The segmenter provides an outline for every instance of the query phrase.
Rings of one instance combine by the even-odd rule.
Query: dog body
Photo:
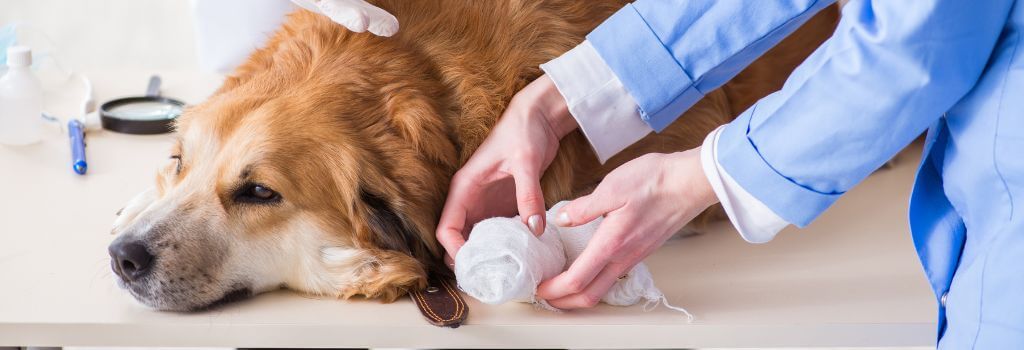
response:
[[[454,0],[419,1],[379,0],[373,4],[395,15],[403,28],[391,38],[349,32],[325,17],[305,11],[295,12],[264,48],[255,52],[206,102],[188,109],[177,124],[178,138],[166,167],[158,172],[155,188],[138,196],[121,212],[113,231],[121,236],[110,247],[113,267],[123,286],[142,302],[158,309],[195,310],[225,300],[283,287],[323,296],[347,297],[357,295],[392,301],[412,288],[424,287],[427,273],[447,271],[441,264],[442,251],[433,234],[451,176],[482,142],[516,92],[543,73],[537,67],[581,43],[585,35],[627,1],[520,0],[500,1]],[[541,180],[547,204],[584,194],[613,168],[644,153],[680,151],[697,146],[709,131],[726,122],[762,96],[779,88],[791,70],[832,32],[838,13],[830,8],[719,90],[713,91],[665,131],[642,140],[601,165],[578,130],[563,138],[558,154]]]

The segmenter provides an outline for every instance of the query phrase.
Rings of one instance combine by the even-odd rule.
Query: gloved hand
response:
[[[362,32],[369,31],[377,36],[389,37],[395,34],[399,28],[398,20],[386,11],[361,0],[291,0],[297,5],[307,10],[327,16],[335,22],[344,26],[354,32]]]

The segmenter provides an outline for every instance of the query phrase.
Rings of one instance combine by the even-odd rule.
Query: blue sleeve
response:
[[[640,0],[620,10],[589,34],[587,38],[637,102],[641,116],[655,131],[660,132],[707,93],[719,87],[817,13],[836,0]]]
[[[762,99],[724,129],[717,145],[719,163],[740,185],[786,220],[799,226],[806,225],[829,206],[842,194],[862,180],[913,140],[972,89],[981,75],[1007,20],[1013,0],[970,0],[854,1],[845,6],[837,32],[793,72],[781,90]]]

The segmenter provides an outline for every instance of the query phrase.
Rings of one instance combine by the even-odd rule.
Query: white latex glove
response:
[[[344,26],[354,32],[363,32],[368,31],[378,36],[389,37],[395,34],[399,28],[398,20],[386,11],[361,0],[292,0],[293,3],[310,11],[324,15],[328,17],[335,22]]]

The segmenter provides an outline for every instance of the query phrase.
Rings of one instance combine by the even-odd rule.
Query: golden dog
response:
[[[522,0],[496,1],[462,0],[407,1],[380,0],[373,3],[397,16],[403,28],[391,38],[349,32],[325,17],[304,11],[295,12],[263,48],[254,52],[208,101],[188,109],[177,123],[178,138],[167,164],[156,176],[156,187],[137,196],[123,209],[113,228],[118,237],[110,246],[111,264],[122,286],[143,303],[161,310],[196,310],[227,300],[283,287],[317,295],[343,297],[358,295],[392,301],[411,289],[424,287],[429,272],[444,272],[441,249],[433,234],[451,177],[488,134],[515,93],[542,73],[538,66],[579,44],[586,34],[623,5],[626,1]],[[728,121],[759,98],[779,88],[792,69],[831,34],[838,17],[837,9],[829,8],[726,85],[708,95],[663,133],[649,136],[602,165],[578,130],[563,138],[558,155],[541,180],[548,204],[581,195],[617,166],[644,153],[680,151],[697,146],[711,129]]]

